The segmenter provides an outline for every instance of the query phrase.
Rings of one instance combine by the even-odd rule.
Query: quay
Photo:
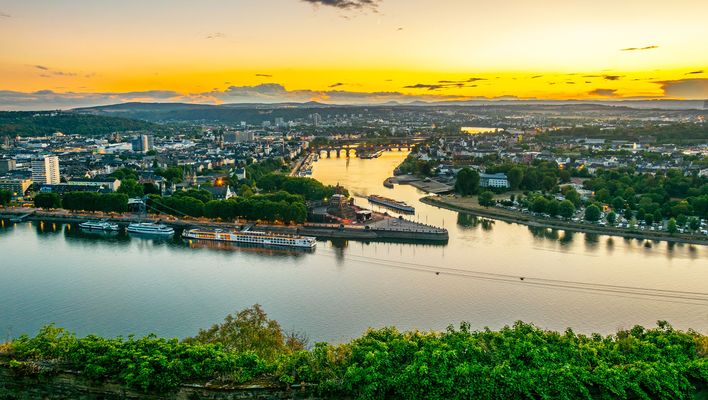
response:
[[[302,225],[281,225],[257,224],[257,229],[268,232],[293,234],[305,236],[313,236],[319,239],[342,239],[364,241],[392,241],[412,243],[421,242],[429,243],[446,244],[449,239],[448,230],[403,219],[387,217],[380,220],[356,224],[315,223],[309,222]],[[49,211],[23,209],[18,211],[3,209],[0,218],[11,221],[18,216],[23,216],[23,221],[40,221],[66,223],[78,223],[90,219],[100,219],[105,218],[112,222],[124,225],[135,222],[159,222],[179,229],[200,228],[213,228],[230,229],[254,226],[254,222],[223,222],[201,219],[182,219],[164,215],[159,216],[149,215],[147,217],[128,214],[123,215],[98,213],[90,214],[71,213],[63,210]]]
[[[400,175],[398,176],[390,177],[385,181],[384,186],[386,186],[386,182],[394,184],[405,184],[410,185],[428,193],[435,194],[443,194],[452,192],[455,187],[432,179],[423,180],[415,176],[409,175]]]

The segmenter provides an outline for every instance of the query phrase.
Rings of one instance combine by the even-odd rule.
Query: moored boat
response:
[[[128,225],[127,232],[132,233],[152,235],[166,236],[170,236],[174,234],[174,229],[170,227],[163,224],[147,223],[132,223]]]
[[[91,221],[86,221],[79,224],[80,228],[85,230],[106,231],[113,231],[111,232],[119,231],[120,229],[119,225],[115,223],[111,223],[104,219],[105,220]]]
[[[376,195],[371,195],[367,197],[369,202],[376,204],[393,209],[399,211],[407,213],[415,213],[415,207],[411,206],[404,202]]]
[[[206,240],[238,243],[267,246],[290,247],[312,249],[316,247],[316,238],[305,236],[272,233],[257,231],[225,231],[218,229],[213,230],[201,229],[190,229],[183,232],[182,236],[187,239]]]

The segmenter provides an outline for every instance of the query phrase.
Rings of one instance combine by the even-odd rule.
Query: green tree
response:
[[[144,186],[134,179],[129,178],[122,181],[120,186],[116,192],[125,194],[131,198],[141,198],[144,194]]]
[[[672,235],[676,233],[678,229],[676,220],[673,218],[668,219],[667,228],[668,233],[672,234]]]
[[[693,231],[695,231],[699,229],[700,227],[700,219],[696,217],[693,217],[689,219],[688,224],[689,228]]]
[[[241,311],[234,316],[229,313],[222,324],[216,324],[205,330],[200,330],[196,336],[184,340],[188,343],[221,344],[226,351],[237,352],[251,351],[266,360],[273,361],[279,355],[287,351],[286,336],[278,322],[270,319],[260,305],[257,304],[249,308]]]
[[[478,172],[469,168],[465,167],[459,171],[457,175],[457,179],[455,185],[455,191],[460,194],[464,196],[470,195],[478,193],[479,189],[480,177]]]
[[[572,202],[571,201],[566,199],[566,200],[561,201],[558,208],[558,214],[562,217],[566,219],[570,219],[571,218],[575,215],[576,209]]]
[[[565,191],[564,196],[567,200],[571,201],[576,208],[581,204],[581,198],[579,194],[575,189],[571,188],[570,188]]]
[[[520,167],[513,167],[508,171],[507,176],[510,185],[512,190],[518,190],[523,180],[524,174],[524,170]]]
[[[616,222],[617,218],[617,214],[613,211],[611,211],[607,216],[607,221],[610,225],[614,225]]]
[[[601,216],[601,212],[600,208],[593,204],[586,208],[584,217],[586,221],[595,222],[599,220]]]
[[[0,190],[0,205],[5,206],[9,204],[12,198],[12,192],[11,192],[7,190]]]
[[[494,200],[494,196],[493,192],[489,191],[483,191],[478,197],[478,201],[480,205],[485,207],[489,207],[493,206],[495,202]]]
[[[625,207],[625,201],[622,197],[618,196],[617,196],[612,199],[611,204],[614,209],[620,211],[624,209]]]
[[[52,208],[61,208],[62,204],[61,196],[56,193],[38,193],[34,198],[34,203],[35,207],[47,209]]]

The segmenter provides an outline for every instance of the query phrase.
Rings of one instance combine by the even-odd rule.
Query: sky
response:
[[[0,109],[64,108],[131,101],[175,101],[219,104],[241,102],[317,101],[331,103],[363,103],[481,99],[708,99],[708,1],[702,0],[493,0],[0,0]]]

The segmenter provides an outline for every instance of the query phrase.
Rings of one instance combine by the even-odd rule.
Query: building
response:
[[[246,169],[244,168],[237,168],[234,174],[235,177],[239,180],[247,179],[246,178]]]
[[[16,160],[12,159],[0,159],[0,174],[4,173],[8,173],[16,168]]]
[[[75,186],[85,186],[96,187],[100,189],[105,189],[114,192],[120,188],[121,182],[120,180],[113,178],[96,178],[92,179],[84,178],[72,178],[68,183]]]
[[[254,135],[253,131],[244,131],[246,132],[239,131],[234,132],[228,132],[224,134],[224,142],[229,143],[237,143],[250,141],[254,141]]]
[[[60,183],[60,173],[59,160],[57,156],[43,156],[31,160],[32,178],[33,182],[39,184],[56,184]]]
[[[0,179],[0,190],[6,190],[12,192],[14,196],[19,197],[23,196],[32,184],[34,182],[30,179]]]
[[[480,176],[480,187],[487,188],[509,188],[510,186],[507,176],[503,173],[489,174],[482,173]]]
[[[312,121],[314,126],[317,127],[321,125],[322,121],[321,115],[317,113],[313,113],[315,114],[312,114]]]
[[[211,186],[201,187],[201,189],[205,190],[211,193],[214,199],[219,200],[226,200],[231,198],[235,196],[235,194],[228,185],[223,186]]]
[[[154,141],[152,136],[143,134],[144,135],[140,135],[133,139],[131,143],[133,152],[137,152],[146,153],[154,148]]]

